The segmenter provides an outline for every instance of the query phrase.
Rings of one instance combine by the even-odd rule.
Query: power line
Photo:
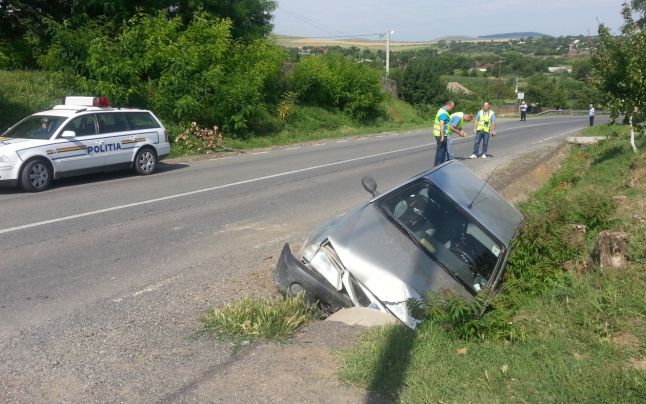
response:
[[[338,36],[345,36],[343,33],[333,28],[327,26],[311,19],[285,7],[281,7],[280,9],[288,14],[304,23],[327,33],[331,35]]]

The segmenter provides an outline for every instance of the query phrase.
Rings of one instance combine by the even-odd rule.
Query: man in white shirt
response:
[[[522,121],[526,121],[527,111],[528,108],[526,102],[523,100],[520,106],[520,116],[521,114],[520,120]]]
[[[595,109],[592,104],[590,104],[589,115],[590,126],[591,128],[594,124],[595,113]]]

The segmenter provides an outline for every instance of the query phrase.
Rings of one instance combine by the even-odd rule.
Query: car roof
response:
[[[51,109],[33,114],[33,116],[46,116],[71,117],[92,112],[94,113],[99,112],[150,112],[146,110],[137,109],[115,108],[94,107],[90,107],[67,105],[57,105]]]
[[[482,179],[461,163],[453,160],[419,176],[429,180],[463,208],[502,242],[509,245],[513,239],[523,219],[522,214]]]

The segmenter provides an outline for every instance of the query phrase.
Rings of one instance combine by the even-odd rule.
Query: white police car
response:
[[[65,97],[62,105],[55,106],[50,110],[37,113],[22,120],[0,135],[0,185],[17,185],[26,191],[37,192],[48,188],[52,180],[91,172],[115,170],[121,168],[132,168],[141,175],[149,175],[155,171],[158,161],[169,154],[170,146],[165,128],[154,114],[147,110],[112,108],[108,99],[104,97]]]

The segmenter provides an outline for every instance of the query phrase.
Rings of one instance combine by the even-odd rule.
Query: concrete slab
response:
[[[399,322],[396,318],[391,315],[372,308],[362,307],[354,307],[352,308],[342,309],[328,317],[326,321],[340,322],[352,326],[375,327],[394,324],[398,324]]]
[[[591,145],[599,143],[599,142],[608,139],[604,136],[587,136],[579,137],[575,136],[573,137],[569,137],[567,138],[567,142],[571,144],[582,145]]]

